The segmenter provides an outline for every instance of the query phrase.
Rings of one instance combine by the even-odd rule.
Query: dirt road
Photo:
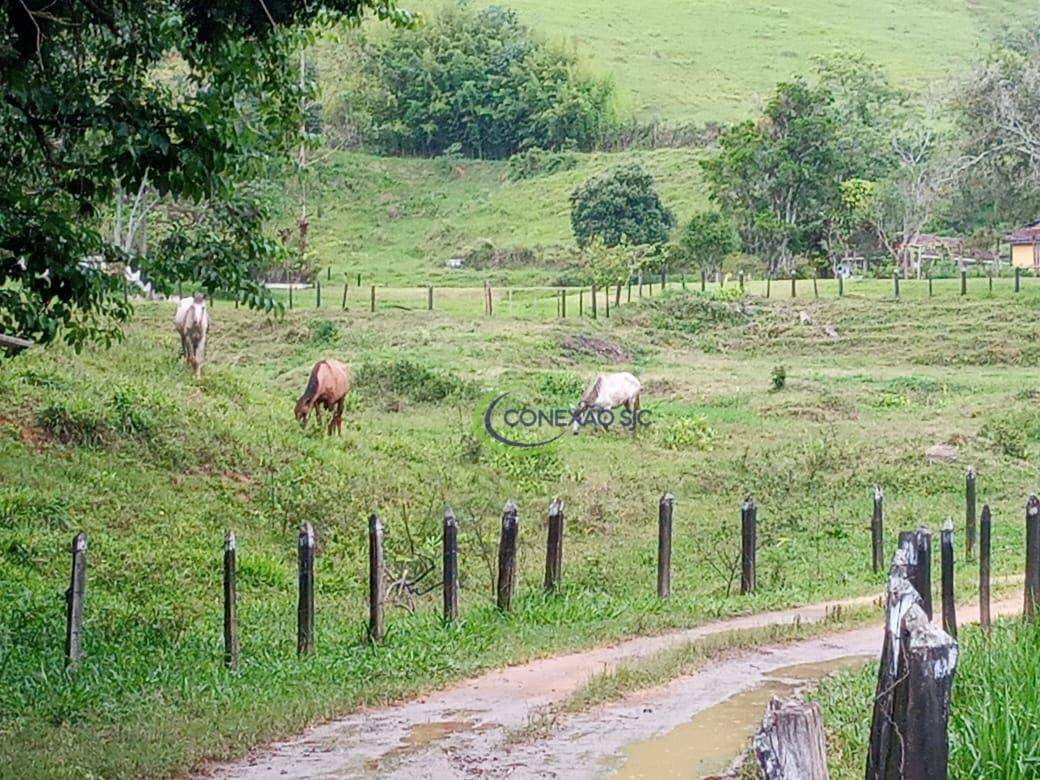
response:
[[[875,601],[869,597],[736,618],[659,636],[635,638],[609,646],[497,670],[424,697],[390,707],[364,710],[311,729],[297,738],[262,749],[241,761],[211,768],[211,775],[220,778],[419,778],[502,777],[523,778],[666,777],[677,767],[676,777],[696,777],[723,767],[742,750],[749,728],[760,719],[765,701],[821,676],[842,659],[865,659],[881,652],[881,624],[783,645],[769,645],[735,654],[700,671],[667,684],[553,723],[539,738],[517,739],[517,733],[536,723],[547,706],[565,699],[592,675],[614,665],[712,634],[795,621],[819,621],[837,604],[848,606]],[[1021,610],[1020,598],[994,604],[994,615]],[[965,606],[957,611],[960,623],[977,619],[977,609]]]

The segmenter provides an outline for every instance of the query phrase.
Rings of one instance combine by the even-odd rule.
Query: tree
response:
[[[294,76],[292,53],[306,40],[306,27],[339,19],[355,22],[366,10],[400,25],[412,19],[389,0],[92,0],[20,0],[0,5],[0,166],[0,330],[44,341],[60,336],[78,348],[90,340],[111,341],[132,312],[121,296],[121,279],[104,270],[113,264],[133,264],[158,290],[168,292],[176,279],[193,280],[208,290],[228,290],[253,307],[272,308],[272,300],[251,272],[278,254],[280,244],[263,234],[268,205],[247,186],[277,159],[283,159],[298,137],[306,96]],[[177,213],[194,213],[198,218],[180,221],[141,256],[130,253],[140,221],[120,222],[118,240],[110,240],[113,203],[124,209],[126,193],[139,193],[151,203],[161,201]]]
[[[747,250],[763,259],[770,273],[791,268],[794,256],[812,251],[819,244],[825,212],[836,201],[843,170],[838,150],[836,121],[831,110],[831,96],[827,90],[796,81],[779,85],[759,122],[745,121],[730,128],[720,136],[719,153],[701,163],[714,201],[734,221]]]
[[[512,11],[495,5],[475,12],[466,6],[446,7],[436,14],[427,25],[360,42],[361,77],[346,85],[344,101],[351,107],[350,119],[359,125],[362,136],[381,151],[396,154],[439,155],[454,147],[467,157],[501,159],[531,146],[546,149],[591,148],[614,122],[614,89],[611,80],[583,70],[574,54],[535,38]]]
[[[579,246],[584,248],[596,237],[608,248],[624,242],[631,244],[660,244],[666,241],[675,221],[673,213],[663,205],[655,189],[652,176],[639,164],[628,164],[616,167],[603,174],[591,178],[576,188],[570,195],[572,231]]]
[[[706,211],[694,215],[684,229],[680,241],[680,246],[687,259],[697,267],[709,272],[714,272],[720,269],[724,258],[739,249],[739,240],[729,219],[716,211]]]
[[[1033,222],[1040,213],[1040,25],[1008,33],[952,91],[952,108],[961,140],[960,153],[965,162],[954,205],[953,218],[965,229],[996,224],[1010,227]]]

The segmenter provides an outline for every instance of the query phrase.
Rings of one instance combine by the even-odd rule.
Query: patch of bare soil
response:
[[[629,361],[629,356],[618,344],[598,337],[581,335],[563,337],[559,346],[566,356],[572,359],[576,359],[582,356],[593,355],[617,363],[623,363]]]

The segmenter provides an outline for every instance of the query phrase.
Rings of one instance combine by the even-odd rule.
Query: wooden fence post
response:
[[[805,702],[797,695],[785,701],[773,697],[767,706],[762,725],[753,740],[753,748],[764,780],[828,780],[827,759],[822,715],[818,702]]]
[[[331,272],[332,270],[330,265],[328,268],[327,266],[327,281],[331,281]]]
[[[662,268],[661,273],[661,291],[664,292],[666,288],[667,280],[667,270]]]
[[[357,272],[356,277],[356,285],[359,289],[361,285],[361,274]]]
[[[642,269],[638,273],[638,298],[642,299],[643,295],[643,280]]]
[[[288,289],[288,305],[290,310],[294,309],[293,308],[293,283],[290,281]]]
[[[766,294],[767,300],[771,295],[771,274],[767,276],[767,285]]]
[[[931,531],[922,525],[915,531],[904,531],[899,533],[899,548],[907,547],[908,551],[907,576],[911,583],[918,593],[921,600],[921,605],[930,620],[933,614],[932,603],[931,574]]]
[[[796,298],[796,277],[793,271],[790,279],[791,287],[791,298]]]
[[[518,532],[517,505],[510,499],[504,507],[498,556],[497,603],[499,610],[506,611],[510,609],[516,576],[516,551]]]
[[[933,297],[933,280],[930,270],[927,275],[928,287],[928,293],[929,297]]]
[[[984,631],[989,631],[991,623],[990,604],[990,560],[991,512],[988,504],[983,504],[980,521],[979,554],[979,582],[980,624]]]
[[[1020,291],[1021,267],[1015,267],[1014,272],[1014,292],[1019,293]]]
[[[312,654],[314,648],[314,532],[310,522],[305,522],[300,528],[298,538],[298,580],[299,584],[297,648],[300,655]]]
[[[674,502],[674,498],[671,494],[666,492],[662,496],[659,503],[658,552],[657,593],[658,597],[664,599],[670,597],[670,565],[672,541],[672,526]]]
[[[843,297],[844,290],[844,286],[843,282],[844,278],[839,272],[838,277],[838,293],[839,297]]]
[[[971,560],[974,552],[976,529],[976,472],[974,466],[969,466],[966,473],[966,520],[965,529],[966,559]]]
[[[345,281],[343,287],[341,308],[345,311],[347,308],[347,299],[348,285]]]
[[[597,319],[597,288],[594,283],[591,287],[592,316],[593,320]]]
[[[457,525],[455,516],[451,507],[446,507],[443,522],[443,618],[446,623],[454,623],[458,618],[458,580],[457,557]]]
[[[621,302],[621,294],[622,284],[619,282],[616,287],[616,290],[614,302],[615,308],[619,307]]]
[[[432,285],[427,285],[427,305],[428,311],[432,311],[434,307],[434,294]]]
[[[814,298],[817,299],[819,298],[818,287],[818,281],[815,269],[814,271],[813,280],[813,288]]]
[[[371,284],[370,289],[370,312],[374,313],[376,308],[376,286]]]
[[[953,538],[953,518],[948,518],[941,528],[940,535],[941,581],[942,615],[942,629],[955,638],[957,637],[956,612],[954,594],[954,561]]]
[[[584,289],[580,287],[579,292],[579,318],[583,318],[584,300]]]
[[[74,537],[71,545],[72,563],[69,589],[66,592],[66,630],[65,653],[65,668],[70,671],[74,669],[83,656],[82,646],[83,632],[83,615],[86,581],[86,566],[87,536],[85,532],[80,532]]]
[[[1034,618],[1034,608],[1040,596],[1040,499],[1034,494],[1028,498],[1026,513],[1026,554],[1024,600],[1024,615],[1031,623]]]
[[[316,283],[316,308],[321,308],[321,284],[319,279]]]
[[[565,318],[567,317],[567,289],[563,288],[561,291],[561,309],[562,317]]]
[[[561,582],[564,523],[564,509],[563,502],[558,498],[554,498],[549,506],[546,561],[545,580],[544,587],[547,592],[555,592],[559,587]]]
[[[703,268],[700,273],[700,286],[701,292],[706,292],[706,272]]]
[[[369,518],[368,546],[369,550],[369,638],[374,643],[381,643],[383,636],[384,567],[383,544],[383,529],[381,521],[377,514],[372,514]]]
[[[961,289],[960,294],[963,296],[967,294],[967,271],[962,269],[960,273],[961,283]]]
[[[626,302],[631,303],[632,283],[631,278],[627,283],[627,287]]]
[[[749,594],[754,592],[756,588],[756,558],[757,536],[757,508],[753,499],[749,495],[743,503],[741,509],[741,594]]]
[[[893,272],[894,296],[897,300],[900,296],[899,277],[898,272]]]
[[[681,289],[685,291],[687,289],[685,279],[685,272],[681,272]]]
[[[884,499],[882,487],[875,485],[873,496],[873,510],[871,524],[872,556],[872,568],[875,573],[881,570],[884,565],[884,547],[883,532],[884,514],[883,503]]]
[[[744,271],[740,269],[738,276],[740,292],[743,294],[745,290],[745,282]]]
[[[237,671],[239,652],[237,634],[237,619],[236,602],[237,598],[236,577],[236,540],[233,532],[228,531],[225,537],[223,563],[223,591],[224,613],[223,627],[224,647],[224,663],[227,668],[233,671]]]

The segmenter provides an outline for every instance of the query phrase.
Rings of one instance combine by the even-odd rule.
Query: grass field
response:
[[[1035,625],[1024,624],[1020,619],[1007,619],[996,624],[989,638],[975,626],[968,626],[961,632],[959,661],[954,680],[950,724],[950,777],[956,780],[1025,780],[1036,777],[1040,767],[1040,734],[1034,715],[1035,700],[1040,686],[1035,659],[1040,643],[1040,632]],[[815,695],[821,704],[828,742],[831,777],[835,780],[850,780],[863,776],[874,692],[877,681],[876,665],[871,664],[858,671],[842,673],[824,681]]]
[[[918,89],[964,67],[1004,25],[1024,21],[1038,10],[1036,4],[1001,0],[934,0],[912,3],[884,0],[857,3],[826,0],[789,0],[770,4],[746,0],[689,0],[679,3],[662,0],[622,0],[610,3],[594,0],[572,0],[564,4],[547,0],[511,0],[497,4],[516,9],[523,20],[547,38],[564,41],[586,57],[593,68],[613,74],[624,106],[640,116],[666,119],[729,122],[750,116],[757,102],[780,80],[809,72],[811,57],[838,51],[859,52],[882,65],[898,83]],[[440,6],[439,2],[413,2],[407,6],[429,13]]]
[[[172,775],[362,704],[392,699],[492,666],[625,635],[699,623],[718,616],[878,590],[883,582],[869,568],[870,487],[885,485],[888,531],[962,516],[963,471],[970,462],[979,470],[979,497],[994,508],[994,574],[1022,569],[1022,505],[1035,483],[1039,445],[1040,287],[988,296],[890,299],[882,282],[864,283],[855,296],[792,301],[672,292],[623,307],[608,320],[545,317],[531,308],[482,317],[478,310],[298,309],[276,320],[216,302],[206,375],[194,383],[179,364],[168,305],[142,303],[125,342],[107,351],[36,350],[0,364],[0,686],[0,747],[9,777]],[[617,365],[640,375],[654,425],[638,435],[587,432],[529,452],[492,444],[473,428],[488,393],[510,391],[523,403],[568,407],[595,372]],[[384,646],[364,642],[366,517],[375,510],[384,518],[390,567],[415,571],[439,555],[440,515],[448,502],[460,517],[461,623],[441,626],[437,591],[415,597],[415,612],[391,605]],[[342,439],[299,430],[290,412],[313,360],[329,354],[351,362],[357,377]],[[62,671],[63,615],[70,540],[81,529],[90,537],[84,664],[70,679]],[[317,653],[304,661],[295,656],[295,538],[304,519],[317,530]],[[508,497],[518,501],[521,520],[519,593],[513,613],[499,614],[491,598],[499,513]],[[238,535],[241,669],[234,675],[221,668],[220,546],[225,528]],[[732,593],[740,500],[749,492],[760,503],[759,593],[743,598]],[[555,494],[566,501],[565,589],[555,598],[540,594],[546,506]],[[677,496],[671,600],[654,598],[657,498],[667,489]],[[955,442],[961,451],[955,464],[928,464],[922,452],[936,442]],[[786,387],[771,390],[774,368],[786,367]],[[959,583],[969,589],[971,567],[961,566]],[[812,325],[798,325],[798,310],[810,312]]]
[[[578,183],[613,166],[637,160],[655,177],[660,195],[682,224],[707,203],[698,163],[701,151],[672,149],[647,152],[579,155],[579,165],[571,170],[519,181],[509,181],[505,162],[467,160],[386,158],[353,153],[327,152],[323,163],[316,169],[311,236],[319,267],[331,266],[338,279],[360,272],[371,282],[381,284],[419,283],[478,284],[485,278],[508,278],[517,283],[551,283],[577,253],[571,231],[569,195]],[[462,255],[485,238],[501,251],[521,247],[541,253],[547,248],[562,247],[549,261],[497,269],[446,269],[445,260]]]

